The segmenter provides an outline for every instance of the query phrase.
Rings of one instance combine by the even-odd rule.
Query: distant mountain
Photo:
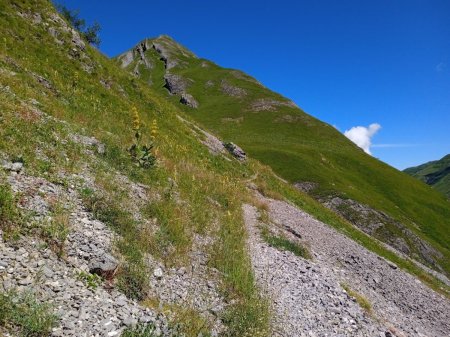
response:
[[[323,204],[368,234],[388,244],[398,250],[432,267],[450,274],[450,253],[448,249],[450,218],[450,207],[445,197],[416,180],[367,154],[333,127],[306,113],[290,100],[264,86],[254,78],[239,70],[223,68],[213,62],[199,57],[168,36],[163,35],[156,38],[142,40],[136,46],[116,57],[117,64],[145,82],[149,86],[183,109],[191,119],[222,139],[237,144],[250,156],[270,166],[277,175]]]
[[[421,180],[447,196],[450,199],[450,153],[439,160],[433,161],[428,162],[424,164],[418,166],[405,169],[404,172],[412,176]]]

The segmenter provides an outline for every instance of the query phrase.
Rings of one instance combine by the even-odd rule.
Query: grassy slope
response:
[[[450,199],[450,155],[447,155],[439,160],[429,162],[418,166],[405,169],[404,172],[432,186],[437,190],[444,194]]]
[[[98,195],[87,189],[79,191],[86,200],[86,207],[94,207],[93,212],[120,233],[123,239],[117,242],[117,248],[125,260],[123,287],[127,289],[126,283],[147,282],[143,253],[150,253],[170,265],[187,264],[186,257],[194,233],[209,233],[217,238],[211,250],[210,264],[223,273],[223,295],[234,302],[225,316],[231,335],[267,335],[268,309],[258,296],[245,247],[245,232],[242,218],[241,205],[249,196],[241,180],[253,174],[249,167],[211,155],[187,127],[176,116],[184,114],[178,108],[121,69],[89,45],[84,53],[87,58],[68,58],[69,53],[73,47],[70,34],[59,35],[64,44],[58,45],[43,23],[55,24],[49,19],[55,11],[49,1],[21,0],[14,3],[0,2],[0,122],[0,157],[11,160],[22,159],[27,174],[43,177],[64,187],[68,184],[59,173],[84,175],[85,165],[92,170]],[[158,161],[157,169],[143,170],[131,162],[126,149],[133,141],[132,107],[137,107],[142,121],[144,142],[150,139],[150,125],[154,119],[159,129],[155,142]],[[161,200],[153,202],[142,210],[143,222],[137,224],[128,211],[126,194],[116,182],[115,171],[134,181],[150,186],[149,195],[161,195]],[[85,154],[79,144],[71,140],[72,133],[94,136],[106,145],[106,154],[97,156],[95,160]],[[160,227],[155,234],[145,226],[145,220],[156,218]],[[37,12],[42,16],[43,24],[33,24],[29,18],[18,16],[19,11],[30,17]],[[83,61],[95,67],[91,75],[83,70]],[[36,79],[36,74],[45,78],[50,85],[48,89]],[[179,207],[174,198],[175,192],[184,202],[183,207]],[[0,185],[6,185],[4,173],[0,170]],[[203,331],[188,331],[188,335],[207,334]],[[130,296],[138,296],[134,289],[128,288]],[[111,84],[109,89],[100,83],[106,80]],[[57,119],[43,117],[39,111]],[[16,231],[21,231],[18,221]]]
[[[315,191],[316,196],[331,195],[335,194],[354,199],[386,213],[405,224],[421,237],[429,242],[444,254],[441,264],[449,274],[450,212],[448,201],[440,194],[405,174],[366,154],[334,128],[304,113],[301,109],[285,106],[277,107],[276,111],[251,111],[250,104],[259,98],[272,99],[286,102],[286,99],[262,86],[249,76],[235,70],[225,69],[205,60],[176,54],[181,64],[169,71],[193,80],[187,91],[197,99],[200,105],[198,109],[183,108],[192,118],[223,138],[237,143],[251,156],[272,167],[276,173],[290,182],[311,181],[319,183],[320,188]],[[141,67],[141,75],[144,80],[151,77],[153,89],[164,93],[160,56],[151,48],[145,54],[156,66],[157,72],[152,72]],[[233,97],[226,95],[221,91],[220,84],[223,79],[230,84],[246,90],[247,95],[240,97]],[[280,118],[287,115],[291,116],[290,121],[284,121]],[[169,44],[174,43],[166,37],[162,38]],[[172,101],[177,102],[179,98],[171,96]],[[208,80],[214,84],[210,86],[205,85]]]

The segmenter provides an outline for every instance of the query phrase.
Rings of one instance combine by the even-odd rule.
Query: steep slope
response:
[[[387,243],[396,249],[436,269],[449,273],[449,244],[450,206],[443,196],[395,169],[366,154],[334,128],[306,114],[291,101],[266,88],[256,80],[240,71],[222,68],[210,61],[199,58],[166,35],[157,38],[144,40],[129,51],[117,57],[117,63],[143,80],[155,90],[166,95],[175,103],[179,103],[191,118],[222,138],[238,144],[251,156],[270,166],[280,176],[315,198],[372,236]]]
[[[184,115],[182,111],[121,69],[91,46],[63,19],[58,15],[49,1],[0,1],[0,230],[0,336],[6,328],[12,336],[117,336],[121,334],[138,336],[163,335],[191,336],[221,334],[225,336],[268,335],[268,309],[258,294],[246,251],[245,232],[240,205],[249,198],[242,180],[254,174],[253,169],[234,160],[229,154],[215,155],[210,153],[198,135],[178,117]]]
[[[24,0],[0,3],[0,151],[0,336],[218,336],[273,336],[272,297],[262,296],[257,282],[270,276],[265,268],[259,268],[255,279],[247,246],[260,243],[247,233],[242,208],[257,207],[263,220],[268,209],[255,195],[256,191],[289,206],[304,217],[296,205],[328,225],[322,224],[330,237],[348,235],[378,255],[372,254],[384,268],[396,268],[396,278],[386,272],[387,282],[400,289],[405,276],[429,293],[430,301],[424,302],[412,292],[412,304],[417,299],[423,308],[417,311],[425,321],[435,320],[437,333],[448,320],[445,314],[438,316],[434,314],[442,302],[448,306],[449,288],[425,268],[390,250],[305,194],[283,181],[266,166],[240,153],[239,160],[229,154],[221,140],[192,122],[183,110],[122,69],[86,43],[56,12],[49,1]],[[335,265],[331,273],[316,238],[305,230],[305,238],[315,265],[310,284],[304,286],[315,316],[322,322],[317,331],[306,322],[292,322],[296,329],[289,335],[298,336],[333,329],[322,317],[332,317],[336,323],[343,314],[339,327],[372,331],[375,324],[380,332],[391,333],[361,308],[339,282],[338,271],[346,275],[351,288],[368,287],[369,278],[352,278],[352,269],[368,271],[367,265],[354,262],[352,268]],[[333,308],[321,307],[317,295],[326,295],[329,286],[339,298],[326,300]],[[379,286],[369,284],[382,302],[390,300],[381,281]],[[288,303],[293,318],[304,306],[304,302],[298,300]],[[403,331],[412,331],[416,323],[398,321],[390,322]],[[279,246],[270,251],[277,256],[286,256]],[[299,255],[293,264],[302,266],[306,263]],[[353,255],[367,254],[365,249],[353,250]],[[337,244],[352,246],[348,238]],[[303,234],[286,227],[297,238]],[[280,286],[285,278],[271,280]],[[295,244],[288,239],[281,241],[288,246]],[[384,276],[383,268],[377,268],[377,275]],[[278,228],[266,219],[271,230]]]
[[[418,166],[405,169],[404,172],[424,182],[444,194],[450,199],[450,154],[445,156],[439,160],[433,161],[428,162]]]

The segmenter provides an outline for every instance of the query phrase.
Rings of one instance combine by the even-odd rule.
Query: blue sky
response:
[[[381,125],[372,137],[370,151],[372,155],[400,169],[439,158],[450,152],[450,0],[381,0],[371,1],[351,0],[270,1],[266,0],[190,1],[136,0],[123,1],[61,0],[68,8],[80,10],[80,15],[89,22],[97,21],[102,25],[100,50],[109,56],[114,56],[130,48],[144,38],[166,33],[201,57],[209,59],[222,66],[240,69],[255,77],[270,88],[292,99],[308,113],[335,126],[343,132],[357,126]],[[350,133],[356,133],[362,129],[355,129]]]

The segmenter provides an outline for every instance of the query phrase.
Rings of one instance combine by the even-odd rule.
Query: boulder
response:
[[[113,279],[115,275],[118,268],[118,263],[116,259],[112,256],[106,253],[95,258],[91,261],[89,265],[89,269],[90,273],[98,275],[108,280]]]
[[[181,103],[190,107],[194,108],[198,108],[199,104],[198,103],[192,95],[186,93],[182,93],[181,95],[180,102]]]
[[[246,153],[240,147],[235,144],[231,142],[227,143],[223,143],[224,147],[237,159],[241,161],[245,161],[246,159]]]

